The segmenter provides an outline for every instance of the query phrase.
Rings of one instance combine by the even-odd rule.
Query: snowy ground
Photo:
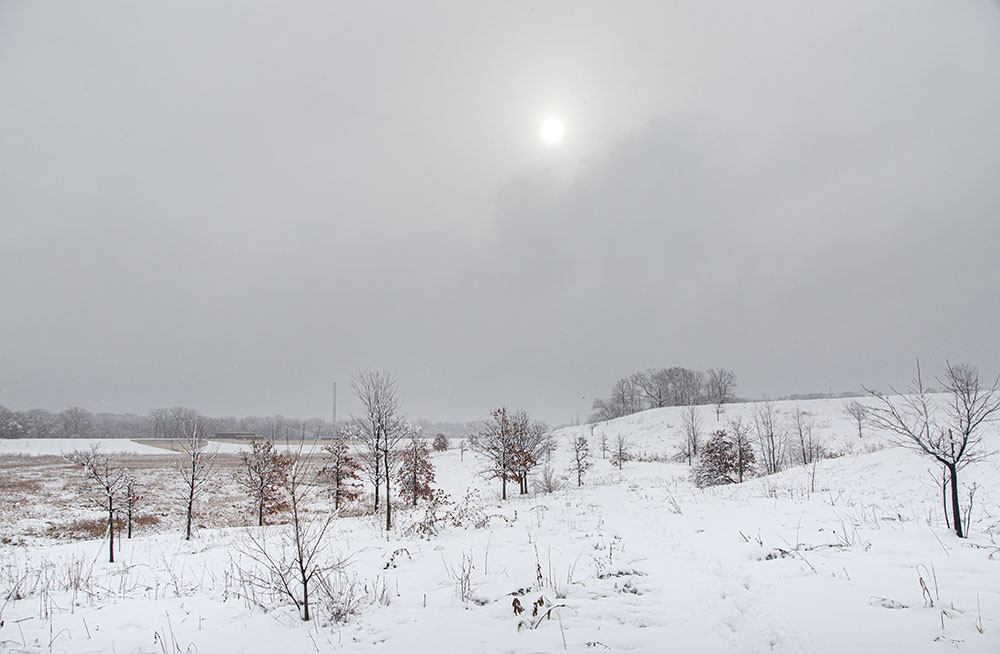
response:
[[[978,482],[971,538],[958,541],[943,524],[940,489],[927,461],[866,432],[862,440],[839,399],[778,404],[786,414],[800,407],[814,418],[816,436],[841,456],[734,486],[700,490],[691,485],[686,464],[663,462],[679,450],[680,410],[658,409],[603,425],[562,429],[555,467],[566,470],[569,438],[586,435],[597,458],[584,487],[499,501],[499,487],[476,476],[477,457],[454,449],[434,456],[439,484],[466,513],[462,526],[447,525],[432,539],[419,539],[407,528],[424,517],[424,509],[399,514],[398,526],[387,538],[375,516],[341,517],[329,541],[328,555],[349,557],[340,588],[354,597],[353,612],[343,624],[320,619],[304,625],[293,607],[257,596],[253,602],[240,582],[248,528],[211,529],[217,512],[229,525],[239,497],[227,489],[199,521],[206,525],[190,543],[179,539],[177,508],[161,497],[159,523],[120,545],[117,564],[107,564],[105,541],[57,541],[40,533],[0,547],[0,593],[16,596],[3,607],[0,652],[297,652],[320,651],[425,652],[685,651],[690,652],[1000,652],[1000,492],[1000,459],[966,469],[962,485]],[[629,462],[621,472],[599,457],[600,433],[627,436],[649,462]],[[2,457],[7,480],[32,475],[73,475],[56,460]],[[56,522],[73,492],[53,478],[34,491]],[[2,516],[5,539],[37,519],[9,510]],[[150,470],[169,467],[170,456],[140,458]],[[554,606],[550,619],[531,618],[532,607],[541,597],[543,613]],[[705,430],[716,427],[714,411],[703,408]],[[749,408],[731,405],[719,424]],[[169,470],[156,479],[169,496]],[[516,617],[511,606],[515,597],[528,611]]]

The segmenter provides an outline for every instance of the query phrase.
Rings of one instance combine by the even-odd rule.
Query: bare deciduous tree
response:
[[[701,437],[702,425],[701,417],[697,407],[692,404],[685,407],[682,413],[682,429],[685,445],[685,454],[688,464],[692,466],[693,458],[698,455]]]
[[[303,621],[311,620],[311,590],[317,582],[323,587],[326,575],[342,569],[342,561],[328,559],[325,555],[325,537],[335,517],[335,512],[310,514],[307,507],[312,501],[317,490],[318,475],[314,469],[314,444],[307,452],[301,442],[295,451],[288,453],[289,465],[284,488],[287,498],[289,521],[274,543],[267,530],[247,531],[247,543],[242,552],[258,563],[262,570],[254,571],[240,570],[255,585],[276,591],[285,596],[298,608]]]
[[[869,408],[857,400],[853,400],[845,405],[844,409],[846,413],[852,417],[857,423],[859,439],[863,437],[862,429],[864,421],[865,421],[868,415]]]
[[[118,466],[115,458],[112,454],[101,452],[98,443],[92,443],[88,451],[77,451],[66,455],[66,459],[84,468],[84,473],[94,486],[97,495],[96,500],[97,505],[107,512],[108,521],[109,553],[109,562],[114,563],[114,521],[118,500],[124,484],[124,471]]]
[[[263,526],[266,516],[275,513],[282,508],[281,488],[284,483],[289,464],[288,456],[279,454],[272,441],[261,439],[254,439],[250,441],[251,451],[241,453],[241,466],[233,475],[234,480],[250,497],[258,522],[258,526]]]
[[[515,449],[519,436],[517,432],[522,426],[514,418],[514,413],[504,407],[492,411],[490,421],[483,424],[480,431],[468,437],[469,447],[487,459],[487,467],[483,472],[486,477],[499,479],[501,483],[503,500],[507,500],[507,482],[514,479]]]
[[[773,474],[780,471],[784,466],[787,443],[787,432],[782,423],[781,418],[772,401],[767,400],[759,403],[755,406],[753,417],[757,441],[765,474]]]
[[[822,448],[814,438],[814,426],[815,422],[811,415],[802,410],[800,407],[796,407],[793,417],[793,422],[799,445],[799,454],[803,465],[809,465],[822,456]]]
[[[707,388],[709,399],[715,404],[716,408],[717,422],[720,418],[723,403],[731,401],[736,387],[736,378],[733,371],[720,368],[716,368],[708,371],[707,376]]]
[[[743,421],[742,417],[737,417],[730,420],[728,424],[734,449],[735,461],[735,471],[738,483],[742,483],[746,477],[753,473],[756,462],[756,458],[750,438],[750,426]]]
[[[579,436],[572,441],[572,470],[576,476],[578,486],[582,486],[584,477],[586,473],[593,465],[591,458],[588,442],[586,436]]]
[[[963,527],[958,484],[958,474],[965,466],[993,453],[983,449],[981,426],[988,421],[995,419],[1000,409],[1000,376],[988,387],[982,382],[978,369],[971,365],[946,363],[944,377],[938,380],[946,393],[945,405],[942,412],[923,385],[919,360],[915,377],[902,394],[893,389],[893,395],[889,396],[873,391],[869,391],[879,404],[869,409],[869,418],[874,425],[899,437],[900,442],[934,459],[946,469],[950,483],[952,523],[956,535],[961,538],[967,535]]]
[[[126,521],[126,528],[127,538],[131,540],[132,534],[132,530],[137,511],[144,498],[139,483],[138,479],[128,468],[124,468],[122,476],[121,509],[124,513]]]
[[[352,379],[352,389],[362,405],[362,415],[352,417],[352,423],[356,426],[362,440],[369,444],[369,449],[373,452],[376,466],[381,462],[381,480],[385,488],[386,531],[390,530],[392,525],[392,513],[390,484],[392,473],[397,463],[399,443],[410,431],[402,411],[395,377],[387,371],[366,370],[355,373]],[[376,485],[379,477],[376,473]]]
[[[215,472],[214,460],[218,452],[218,445],[209,443],[203,432],[204,427],[200,416],[193,412],[185,416],[177,426],[183,435],[180,441],[181,454],[177,463],[177,470],[183,481],[183,500],[185,504],[186,517],[185,540],[191,540],[195,503],[208,489]]]
[[[616,438],[612,455],[611,464],[617,467],[621,470],[624,463],[631,459],[630,444],[624,435],[618,435]]]

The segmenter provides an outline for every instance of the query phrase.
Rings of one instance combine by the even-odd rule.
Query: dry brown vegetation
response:
[[[87,484],[78,467],[56,456],[15,456],[0,456],[0,540],[17,542],[24,538],[91,539],[106,535],[107,522],[85,497]],[[143,490],[144,499],[135,522],[135,533],[181,531],[184,523],[184,509],[180,497],[182,490],[176,470],[176,457],[166,453],[162,455],[120,455],[117,460],[136,475]],[[240,464],[239,454],[219,454],[216,461],[217,473],[213,478],[211,490],[197,509],[196,526],[202,528],[244,526],[254,520],[247,497],[233,480],[233,473]]]

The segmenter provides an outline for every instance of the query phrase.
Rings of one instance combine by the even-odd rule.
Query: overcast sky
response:
[[[917,355],[936,372],[948,357],[998,373],[1000,309],[1000,5],[997,1],[528,3],[190,2],[0,3],[0,405],[140,412],[179,403],[215,414],[328,416],[331,380],[340,382],[342,414],[354,408],[346,387],[359,367],[395,371],[405,407],[416,418],[476,420],[504,402],[558,423],[585,415],[616,378],[649,366],[732,367],[745,397],[906,383]],[[548,116],[560,117],[567,133],[558,144],[543,143],[538,130]]]

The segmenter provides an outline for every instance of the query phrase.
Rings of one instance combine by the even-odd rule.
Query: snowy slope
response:
[[[498,500],[499,485],[476,474],[481,464],[470,451],[463,462],[457,449],[434,455],[438,484],[460,503],[471,493],[469,504],[486,524],[442,527],[441,534],[428,540],[413,536],[406,527],[422,519],[425,510],[400,511],[398,526],[387,538],[374,517],[338,519],[328,553],[348,555],[347,585],[356,596],[355,613],[343,624],[301,623],[295,609],[274,600],[268,610],[249,602],[239,582],[239,569],[246,565],[244,529],[202,529],[190,544],[174,533],[148,534],[121,545],[118,564],[105,563],[106,542],[42,543],[1,549],[0,591],[20,581],[23,599],[6,605],[0,648],[28,652],[199,652],[358,651],[358,652],[1000,652],[1000,548],[992,540],[1000,533],[1000,460],[968,467],[962,484],[979,483],[970,539],[961,542],[943,525],[939,489],[931,464],[911,451],[884,445],[883,439],[867,432],[860,443],[850,417],[840,413],[843,401],[812,401],[780,405],[793,412],[796,404],[815,417],[817,434],[846,455],[737,485],[697,490],[684,463],[628,462],[621,472],[599,459],[582,488],[569,485],[553,494]],[[596,427],[625,437],[651,454],[673,454],[679,445],[679,413],[672,408],[642,413]],[[563,444],[552,465],[565,472],[568,439],[591,428],[567,428],[557,434]],[[541,597],[542,613],[554,606],[550,620],[531,618],[532,605]],[[90,575],[76,590],[60,580]],[[467,594],[460,585],[463,565],[469,570]],[[512,606],[515,596],[528,612],[515,616]],[[751,410],[741,406],[726,407],[729,416]]]

